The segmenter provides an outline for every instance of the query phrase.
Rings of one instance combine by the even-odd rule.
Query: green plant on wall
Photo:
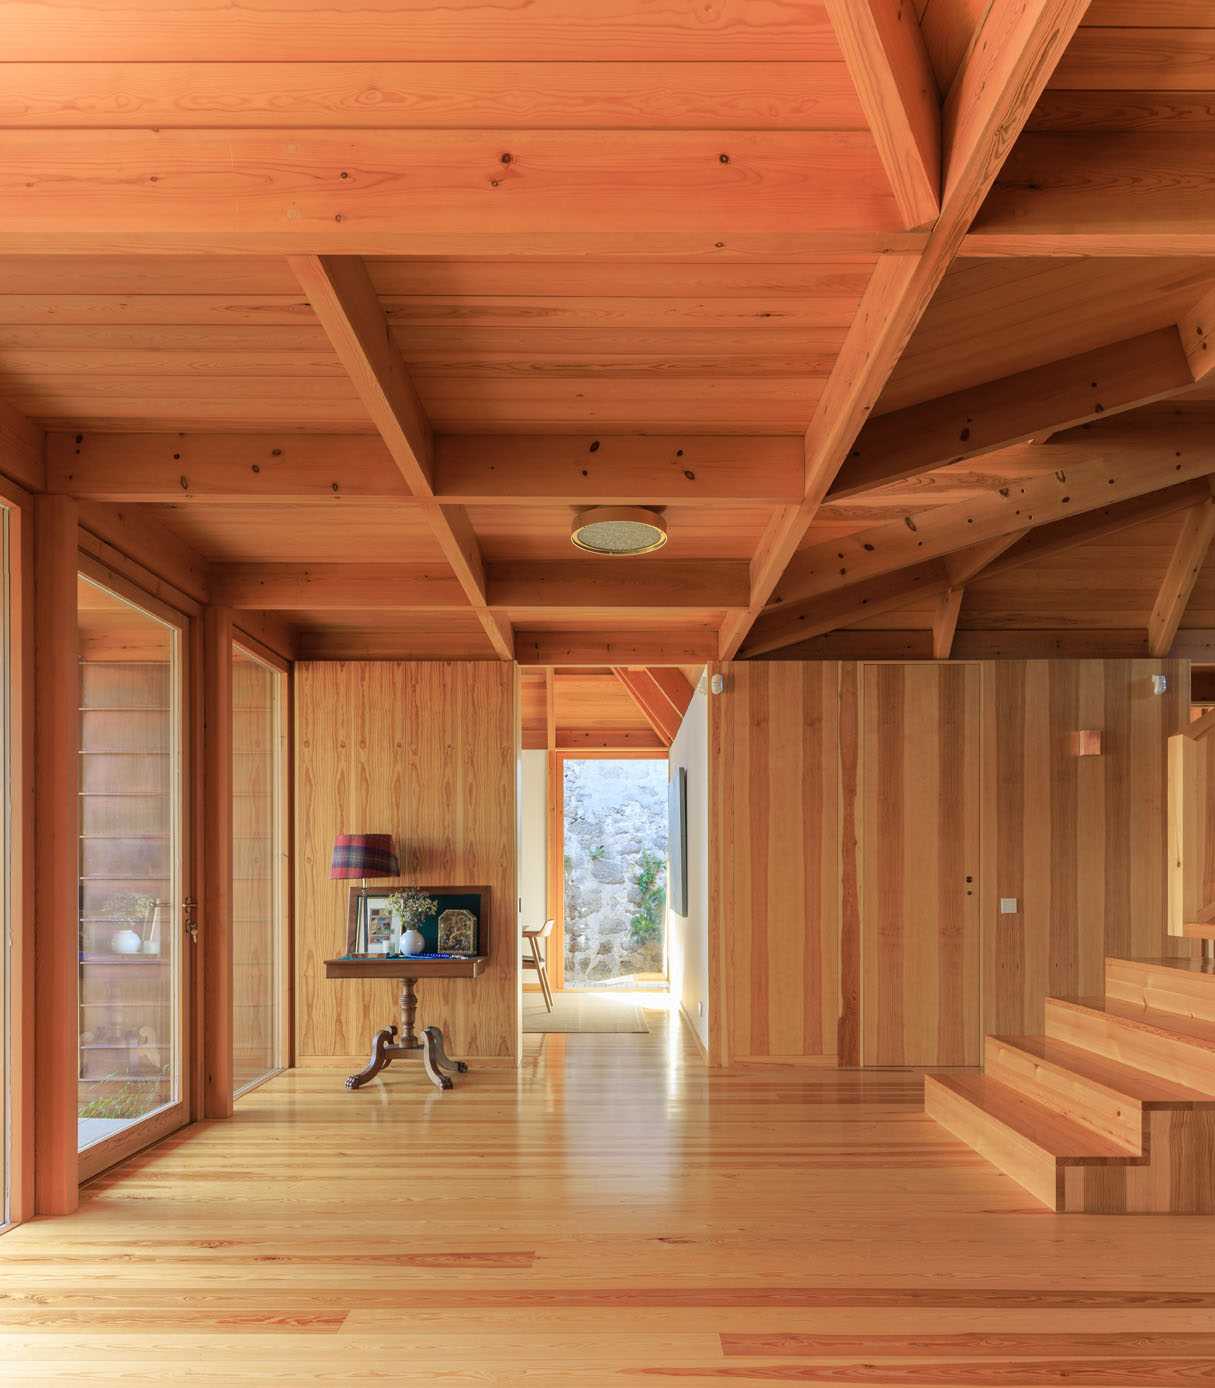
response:
[[[589,853],[589,857],[592,862],[596,862],[602,860],[605,854],[605,847],[602,845],[598,845],[590,849]]]
[[[660,939],[666,900],[665,877],[665,863],[647,850],[640,854],[634,883],[640,893],[640,903],[630,922],[632,935],[636,944],[641,945]]]

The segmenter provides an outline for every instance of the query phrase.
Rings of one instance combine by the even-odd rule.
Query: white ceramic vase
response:
[[[422,933],[411,927],[402,933],[400,944],[401,953],[405,955],[417,955],[425,952],[425,940]]]
[[[142,948],[142,941],[140,936],[133,928],[116,932],[111,938],[111,949],[117,953],[127,955],[140,953]]]

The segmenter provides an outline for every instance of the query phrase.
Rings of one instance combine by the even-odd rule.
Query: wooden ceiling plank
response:
[[[776,607],[766,612],[754,626],[740,654],[745,658],[789,646],[907,605],[912,602],[945,593],[951,587],[947,569],[940,560],[930,560],[898,571],[844,587],[818,598]]]
[[[732,659],[772,594],[932,298],[1019,133],[1086,10],[1089,0],[994,0],[985,13],[946,100],[943,115],[944,174],[941,213],[919,257],[879,260],[834,368],[820,396],[806,438],[806,483],[803,503],[779,521],[779,530],[753,564],[751,604],[746,612],[723,623],[719,657]]]
[[[961,609],[965,593],[964,586],[951,586],[940,596],[932,624],[932,655],[935,660],[948,660],[951,655]]]
[[[414,564],[356,562],[307,564],[269,563],[214,564],[210,571],[211,600],[214,604],[241,610],[445,610],[453,608],[467,610],[467,597],[450,571]]]
[[[1215,498],[1209,496],[1185,513],[1177,540],[1153,607],[1148,626],[1149,653],[1154,656],[1165,656],[1171,650],[1200,571],[1205,561],[1215,534]]]
[[[408,487],[419,499],[418,503],[497,657],[510,661],[514,654],[510,620],[488,610],[484,566],[476,534],[463,507],[441,504],[433,499],[433,436],[429,420],[409,377],[364,263],[357,256],[291,256],[290,265]]]
[[[941,129],[940,98],[914,8],[902,0],[827,0],[825,4],[906,228],[923,228],[934,222],[940,211],[941,163]]]
[[[624,629],[607,634],[591,631],[550,629],[536,630],[521,628],[514,631],[516,658],[520,665],[616,666],[621,665],[680,665],[698,663],[713,659],[717,646],[717,633],[711,626],[697,629],[686,625],[665,630],[631,631]]]
[[[1107,448],[1055,443],[1047,445],[1055,470],[1002,486],[995,491],[819,544],[798,553],[776,591],[780,602],[799,602],[825,593],[1024,528],[1027,521],[1036,526],[1092,511],[1210,473],[1212,460],[1205,449],[1163,450],[1148,438],[1142,448]]]
[[[882,415],[866,422],[827,496],[830,501],[855,496],[893,482],[1037,437],[1044,431],[1062,429],[1176,395],[1195,383],[1178,328],[1169,327]]]
[[[655,688],[646,670],[630,670],[623,667],[614,667],[613,673],[663,744],[668,747],[679,728],[676,722],[672,727],[672,713],[669,706]]]

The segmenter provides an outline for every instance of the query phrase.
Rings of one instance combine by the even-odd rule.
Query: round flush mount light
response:
[[[571,540],[576,547],[595,554],[614,556],[629,556],[650,553],[666,545],[668,537],[666,520],[657,512],[641,507],[597,507],[580,512],[575,516],[571,532]]]

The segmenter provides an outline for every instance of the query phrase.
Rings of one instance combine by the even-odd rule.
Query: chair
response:
[[[522,933],[530,948],[530,958],[525,956],[523,960],[523,968],[537,971],[547,1011],[551,1013],[553,1009],[552,992],[548,981],[544,956],[547,952],[547,942],[543,956],[538,941],[548,941],[555,924],[555,919],[550,918],[539,928],[532,930],[525,929]]]

